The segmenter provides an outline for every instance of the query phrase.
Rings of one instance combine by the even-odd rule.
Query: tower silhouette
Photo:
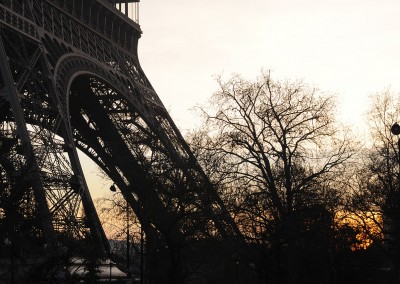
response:
[[[2,244],[4,255],[8,255],[6,246],[15,248],[13,254],[46,256],[67,251],[72,255],[94,255],[107,258],[110,247],[92,201],[77,153],[78,148],[95,162],[115,184],[137,216],[147,236],[149,269],[157,270],[160,276],[152,278],[153,283],[175,281],[173,277],[181,277],[186,262],[195,262],[211,251],[210,243],[231,243],[241,236],[238,229],[209,180],[201,168],[140,66],[137,53],[137,45],[142,33],[139,24],[128,17],[128,3],[137,1],[89,0],[0,0],[0,7],[0,216],[0,239],[6,240],[6,245]]]

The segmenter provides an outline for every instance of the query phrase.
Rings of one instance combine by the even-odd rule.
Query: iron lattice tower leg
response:
[[[20,104],[18,93],[14,86],[14,82],[7,59],[2,39],[0,37],[0,60],[1,80],[2,84],[1,97],[3,101],[8,103],[11,107],[14,120],[14,125],[11,130],[11,133],[2,133],[4,138],[15,138],[14,142],[15,146],[19,146],[23,154],[18,160],[24,164],[18,169],[19,173],[19,178],[24,179],[28,185],[27,188],[13,188],[13,192],[9,192],[11,196],[17,196],[23,194],[22,190],[28,190],[31,188],[35,197],[38,214],[37,218],[40,220],[40,226],[43,231],[45,240],[48,245],[55,247],[55,234],[52,225],[52,217],[48,208],[46,198],[43,182],[39,172],[39,166],[36,158],[34,154],[33,148],[23,115],[23,110]],[[9,137],[10,134],[16,137]]]
[[[14,204],[20,204],[24,194],[14,194],[18,187],[12,173],[27,168],[18,164],[19,161],[31,165],[32,178],[36,182],[32,188],[38,209],[36,214],[42,222],[39,228],[44,235],[49,236],[49,242],[64,240],[63,247],[81,247],[87,239],[92,239],[104,256],[110,248],[92,202],[77,154],[77,147],[88,156],[117,184],[124,197],[136,213],[154,251],[154,259],[157,258],[156,252],[161,252],[168,263],[164,275],[177,274],[183,270],[183,265],[196,264],[205,255],[196,255],[202,250],[206,252],[205,243],[237,244],[242,236],[220,198],[204,173],[141,68],[137,57],[137,45],[141,34],[139,25],[129,19],[112,5],[113,2],[104,0],[24,0],[24,1],[0,0],[0,34],[4,47],[0,59],[3,82],[0,109],[7,110],[0,113],[0,138],[12,146],[0,146],[0,177],[4,177],[12,185],[3,190],[4,200],[0,207],[6,208],[5,215],[18,215],[20,210],[15,206],[2,206],[15,198]],[[21,155],[17,149],[19,144],[23,145],[24,153]],[[17,131],[19,140],[15,141],[11,133]],[[29,189],[21,186],[19,191],[26,192]],[[197,247],[190,246],[195,242]]]
[[[85,246],[94,250],[98,257],[105,257],[109,250],[109,245],[97,215],[86,184],[77,154],[68,120],[56,96],[45,56],[43,44],[4,28],[1,32],[1,65],[2,89],[1,96],[2,108],[1,133],[0,138],[7,144],[14,143],[6,147],[1,146],[1,174],[6,177],[7,188],[2,188],[0,206],[3,213],[4,225],[8,230],[3,232],[5,237],[15,244],[27,243],[21,250],[28,250],[36,244],[54,254],[60,253],[79,256],[85,253],[81,248]],[[20,231],[23,226],[27,235],[35,235],[38,241],[25,240]]]

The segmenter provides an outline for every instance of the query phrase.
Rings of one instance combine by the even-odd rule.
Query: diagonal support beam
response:
[[[56,243],[55,233],[52,224],[52,217],[47,205],[45,191],[39,172],[39,168],[33,152],[33,149],[28,132],[24,118],[22,108],[20,104],[17,92],[14,85],[14,81],[5,50],[2,37],[0,37],[0,67],[1,75],[4,85],[3,90],[7,95],[5,97],[10,103],[17,128],[18,136],[22,143],[23,152],[29,167],[28,172],[31,173],[30,177],[32,184],[36,201],[38,205],[39,220],[47,243],[51,246],[55,247]]]
[[[39,59],[42,54],[42,50],[38,47],[34,52],[31,59],[30,60],[24,71],[18,79],[17,85],[16,87],[19,92],[23,87],[27,81],[32,72],[33,67],[35,66]]]

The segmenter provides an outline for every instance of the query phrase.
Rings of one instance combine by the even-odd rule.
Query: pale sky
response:
[[[260,74],[261,69],[272,70],[273,77],[283,79],[303,79],[308,83],[318,87],[324,91],[337,94],[340,102],[339,109],[339,118],[363,131],[365,127],[364,120],[369,95],[391,86],[393,91],[400,91],[400,20],[400,0],[253,0],[249,1],[229,0],[204,0],[200,1],[176,0],[141,0],[140,5],[140,24],[143,34],[139,42],[139,60],[144,71],[177,125],[183,133],[188,129],[194,128],[199,120],[196,113],[190,110],[194,105],[204,103],[218,89],[213,75],[224,74],[224,78],[229,78],[232,73],[238,73],[249,79],[253,79]],[[108,185],[101,185],[98,178],[93,180],[93,169],[88,166],[85,170],[90,185],[95,181],[94,198],[108,191]]]
[[[346,123],[359,124],[364,118],[370,94],[381,91],[390,86],[395,91],[400,91],[400,17],[400,0],[262,0],[242,1],[235,0],[203,1],[173,0],[164,1],[154,0],[141,0],[140,5],[140,24],[143,34],[139,42],[139,59],[143,69],[156,91],[178,126],[183,131],[194,127],[198,117],[190,108],[199,103],[203,103],[218,89],[212,75],[224,74],[224,78],[229,78],[232,73],[238,73],[249,79],[255,79],[261,69],[272,70],[273,77],[283,79],[302,79],[326,92],[338,94],[340,116]]]

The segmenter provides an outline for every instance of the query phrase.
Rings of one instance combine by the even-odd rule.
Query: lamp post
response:
[[[140,233],[140,248],[141,256],[140,254],[141,259],[140,268],[140,283],[143,284],[144,284],[144,234],[142,225],[141,224]]]
[[[239,272],[240,266],[240,259],[239,255],[234,254],[233,259],[235,264],[236,280],[236,284],[240,284],[240,276]]]
[[[14,254],[11,241],[10,240],[7,236],[4,240],[4,243],[8,248],[11,254],[11,278],[10,283],[14,283]]]
[[[126,254],[127,260],[127,264],[128,278],[130,274],[129,270],[130,264],[130,254],[129,249],[130,251],[129,233],[129,210],[128,203],[126,200],[126,226],[127,230],[126,239],[126,243],[127,249]]]
[[[112,262],[110,258],[109,265],[109,281],[111,284],[112,278]]]
[[[391,130],[392,134],[397,135],[397,136],[400,135],[400,126],[397,122],[392,125]],[[398,161],[400,167],[400,138],[398,138]],[[398,278],[396,283],[400,283],[400,269],[398,269]],[[400,263],[399,266],[400,268]]]
[[[397,122],[392,125],[391,130],[392,134],[396,135],[400,135],[400,126]],[[399,160],[398,160],[400,164],[400,137],[398,140],[398,150]]]
[[[131,274],[129,270],[130,268],[130,254],[129,250],[130,250],[129,231],[129,205],[127,200],[126,202],[126,255],[127,261],[126,259],[127,271],[127,275],[129,279]],[[115,192],[117,191],[116,188],[115,184],[114,184],[110,186],[110,191]]]

